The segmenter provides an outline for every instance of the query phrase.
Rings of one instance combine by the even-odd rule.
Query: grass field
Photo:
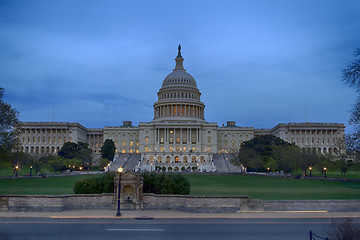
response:
[[[351,182],[298,179],[275,177],[244,175],[211,175],[189,174],[185,175],[191,183],[191,195],[247,195],[251,198],[270,200],[289,200],[336,199],[360,199],[360,182]],[[0,194],[33,194],[48,195],[73,194],[73,187],[75,182],[81,178],[94,176],[81,175],[81,176],[56,177],[23,179],[13,179],[0,180]]]
[[[191,195],[247,195],[252,198],[271,200],[292,200],[333,199],[360,199],[360,182],[325,181],[321,180],[297,179],[247,175],[186,175],[191,184]]]
[[[73,190],[74,184],[77,180],[82,178],[89,177],[86,175],[77,175],[79,176],[56,177],[40,178],[6,179],[0,179],[0,194],[19,194],[42,195],[51,195],[70,194],[74,194]],[[96,175],[90,175],[91,177]]]

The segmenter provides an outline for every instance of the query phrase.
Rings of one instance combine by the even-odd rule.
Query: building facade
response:
[[[214,154],[235,152],[239,150],[241,143],[260,135],[271,134],[304,148],[316,148],[319,153],[337,153],[343,149],[340,139],[344,139],[345,124],[333,123],[281,123],[270,129],[255,129],[251,127],[242,127],[236,126],[235,121],[228,121],[226,126],[219,127],[217,123],[205,121],[204,114],[205,105],[201,100],[201,93],[197,86],[195,79],[184,69],[180,46],[173,71],[166,76],[157,94],[158,100],[153,104],[154,116],[152,122],[140,122],[138,126],[132,126],[131,121],[124,121],[122,126],[110,126],[99,129],[88,129],[78,123],[46,122],[22,122],[22,135],[20,140],[22,144],[22,151],[37,154],[57,153],[64,143],[68,141],[75,142],[87,142],[95,155],[99,155],[102,144],[106,139],[112,139],[115,143],[117,155],[136,153],[141,155],[136,170],[149,170],[162,169],[168,171],[182,171],[186,170],[217,171],[212,158]]]

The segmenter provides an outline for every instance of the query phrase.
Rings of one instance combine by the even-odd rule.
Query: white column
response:
[[[180,143],[182,146],[183,139],[182,138],[182,134],[183,130],[184,129],[180,128]]]

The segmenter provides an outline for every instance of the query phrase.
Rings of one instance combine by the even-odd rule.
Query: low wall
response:
[[[360,200],[267,200],[263,201],[263,205],[264,211],[319,211],[340,212],[360,212]]]
[[[251,199],[247,196],[200,196],[178,195],[165,195],[147,194],[143,194],[143,202],[144,210],[176,210],[188,212],[226,212],[249,211],[257,211],[262,210],[261,200]]]
[[[189,212],[223,212],[221,213],[234,212],[263,211],[318,211],[341,212],[360,212],[360,200],[265,200],[251,199],[247,196],[200,196],[178,195],[167,195],[143,194],[142,200],[144,210],[175,210]],[[82,195],[78,195],[60,195],[56,196],[52,195],[0,195],[0,211],[57,211],[86,209],[115,209],[115,194],[96,194]],[[122,204],[123,210],[126,206]]]
[[[0,195],[0,211],[46,211],[57,212],[66,210],[87,209],[113,209],[115,200],[114,194],[81,194],[77,195]]]

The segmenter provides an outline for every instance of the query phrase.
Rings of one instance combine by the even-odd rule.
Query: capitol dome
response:
[[[178,50],[178,54],[175,59],[176,63],[175,69],[166,76],[158,93],[158,101],[154,105],[154,120],[188,120],[193,119],[204,120],[204,109],[205,105],[200,101],[201,94],[197,86],[195,79],[184,69],[183,64],[184,59],[181,55],[181,47],[179,44]]]
[[[193,87],[197,88],[196,82],[194,78],[188,73],[184,70],[180,70],[174,69],[173,72],[172,72],[166,76],[163,82],[162,87],[172,86],[177,85],[188,85],[189,87]]]

